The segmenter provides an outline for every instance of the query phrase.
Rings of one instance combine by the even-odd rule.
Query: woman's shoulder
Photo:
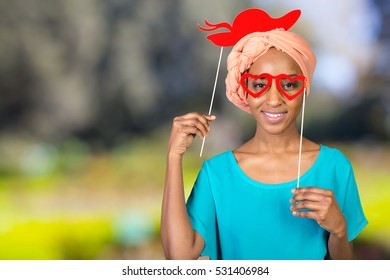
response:
[[[321,143],[321,152],[325,161],[331,162],[342,165],[346,166],[350,166],[351,165],[350,161],[344,153],[339,149],[335,147],[331,147],[326,145],[322,145]]]
[[[205,163],[212,165],[226,164],[226,163],[230,162],[230,159],[232,155],[232,151],[231,150],[227,150],[223,152],[213,156],[205,161]]]
[[[223,152],[211,157],[212,158],[206,159],[203,163],[202,170],[203,170],[209,174],[225,174],[225,175],[231,172],[235,169],[234,159],[234,155],[233,155],[231,150],[226,150],[228,151]]]
[[[304,138],[304,146],[303,151],[312,152],[316,152],[316,151],[320,152],[322,157],[324,157],[328,159],[333,159],[333,160],[349,162],[349,160],[348,159],[340,149],[312,141],[308,139]]]

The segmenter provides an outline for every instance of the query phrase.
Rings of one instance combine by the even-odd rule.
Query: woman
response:
[[[254,137],[233,151],[228,151],[205,161],[186,205],[182,175],[182,158],[196,135],[201,138],[209,136],[210,124],[217,118],[193,112],[174,119],[169,142],[166,177],[163,201],[161,231],[164,250],[168,259],[196,259],[201,255],[216,259],[347,259],[353,259],[352,241],[367,223],[361,205],[351,165],[347,158],[339,151],[313,142],[303,137],[301,145],[300,184],[297,189],[297,161],[300,148],[300,136],[295,122],[301,110],[304,94],[308,93],[315,66],[315,57],[306,41],[297,34],[280,29],[264,32],[253,32],[243,37],[234,47],[228,58],[227,96],[235,105],[251,114],[257,122]]]

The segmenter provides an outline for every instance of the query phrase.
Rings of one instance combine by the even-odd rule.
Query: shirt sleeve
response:
[[[205,243],[205,247],[200,256],[209,256],[210,259],[219,259],[218,249],[217,225],[215,206],[208,173],[207,162],[205,162],[197,178],[186,205],[189,217],[191,221],[194,230],[201,235]]]
[[[344,182],[343,182],[346,187],[344,202],[341,208],[344,215],[347,223],[348,241],[355,239],[362,230],[368,223],[363,211],[353,170],[351,164],[348,162],[347,170],[346,170]]]

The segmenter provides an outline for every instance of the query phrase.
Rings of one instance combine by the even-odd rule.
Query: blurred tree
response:
[[[373,4],[377,7],[377,14],[379,15],[378,52],[377,58],[370,71],[365,76],[361,78],[359,88],[361,89],[359,93],[361,97],[358,104],[353,105],[344,112],[341,113],[337,127],[338,133],[342,139],[353,139],[360,138],[378,141],[383,141],[390,140],[390,54],[390,33],[388,29],[390,22],[390,2],[383,0],[373,0]]]
[[[219,1],[212,3],[170,0],[165,1],[149,0],[82,0],[56,0],[12,1],[0,0],[0,89],[2,97],[0,101],[1,116],[0,129],[10,131],[26,132],[42,139],[57,140],[73,135],[89,140],[98,140],[104,145],[111,145],[136,133],[144,133],[159,126],[181,108],[183,112],[190,107],[196,111],[197,105],[189,102],[189,96],[197,104],[207,104],[216,63],[207,61],[212,57],[217,59],[217,50],[207,42],[196,27],[196,21],[203,21],[206,6],[208,12],[226,19],[231,17],[246,4],[244,0],[228,6]],[[206,49],[215,49],[215,56],[211,55]]]
[[[377,11],[381,17],[380,25],[381,27],[378,39],[381,44],[381,48],[380,48],[377,62],[373,70],[372,77],[378,83],[371,83],[372,87],[377,90],[380,94],[379,103],[381,103],[382,107],[385,112],[383,120],[385,124],[384,131],[381,132],[386,134],[386,139],[389,140],[390,138],[390,32],[388,27],[390,26],[390,2],[383,0],[373,0],[377,7]],[[374,118],[378,121],[378,115]]]
[[[25,133],[44,140],[61,140],[74,136],[106,146],[113,146],[138,134],[144,134],[162,125],[175,115],[194,110],[207,112],[219,49],[204,39],[205,35],[197,30],[196,24],[206,18],[214,22],[230,20],[240,11],[251,6],[251,1],[233,1],[228,5],[222,0],[212,1],[168,0],[164,1],[152,0],[56,0],[12,1],[0,0],[0,129],[5,133]],[[338,114],[332,119],[324,121],[319,130],[314,122],[306,131],[322,139],[354,139],[369,135],[379,139],[389,139],[389,94],[383,94],[389,83],[389,36],[386,28],[389,16],[384,8],[388,1],[374,0],[383,18],[380,39],[382,52],[371,76],[361,77],[360,101],[346,107],[343,100]],[[221,110],[226,103],[223,91],[223,75],[221,75],[215,105],[215,110]],[[387,118],[377,119],[387,113]],[[226,67],[224,60],[221,69]]]
[[[390,53],[390,33],[388,29],[390,22],[390,2],[385,0],[370,0],[376,9],[376,13],[378,16],[378,27],[377,43],[371,47],[378,50],[376,58],[369,71],[363,73],[359,78],[356,92],[352,95],[341,99],[339,109],[332,112],[332,117],[327,120],[321,122],[313,123],[308,127],[306,135],[313,139],[344,141],[342,140],[353,140],[375,142],[390,141]]]

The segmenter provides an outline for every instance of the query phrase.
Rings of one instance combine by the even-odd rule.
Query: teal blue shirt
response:
[[[315,220],[293,216],[290,208],[291,190],[296,187],[296,180],[278,184],[265,184],[249,178],[240,168],[231,150],[204,162],[187,202],[187,210],[193,227],[203,238],[205,242],[205,247],[201,255],[208,256],[212,259],[280,259],[284,260],[293,259],[324,259],[327,253],[327,241],[330,234],[318,225]],[[319,154],[313,166],[300,177],[300,186],[312,186],[332,190],[347,222],[348,241],[353,240],[365,226],[367,222],[363,212],[352,168],[350,162],[339,150],[321,145]]]

